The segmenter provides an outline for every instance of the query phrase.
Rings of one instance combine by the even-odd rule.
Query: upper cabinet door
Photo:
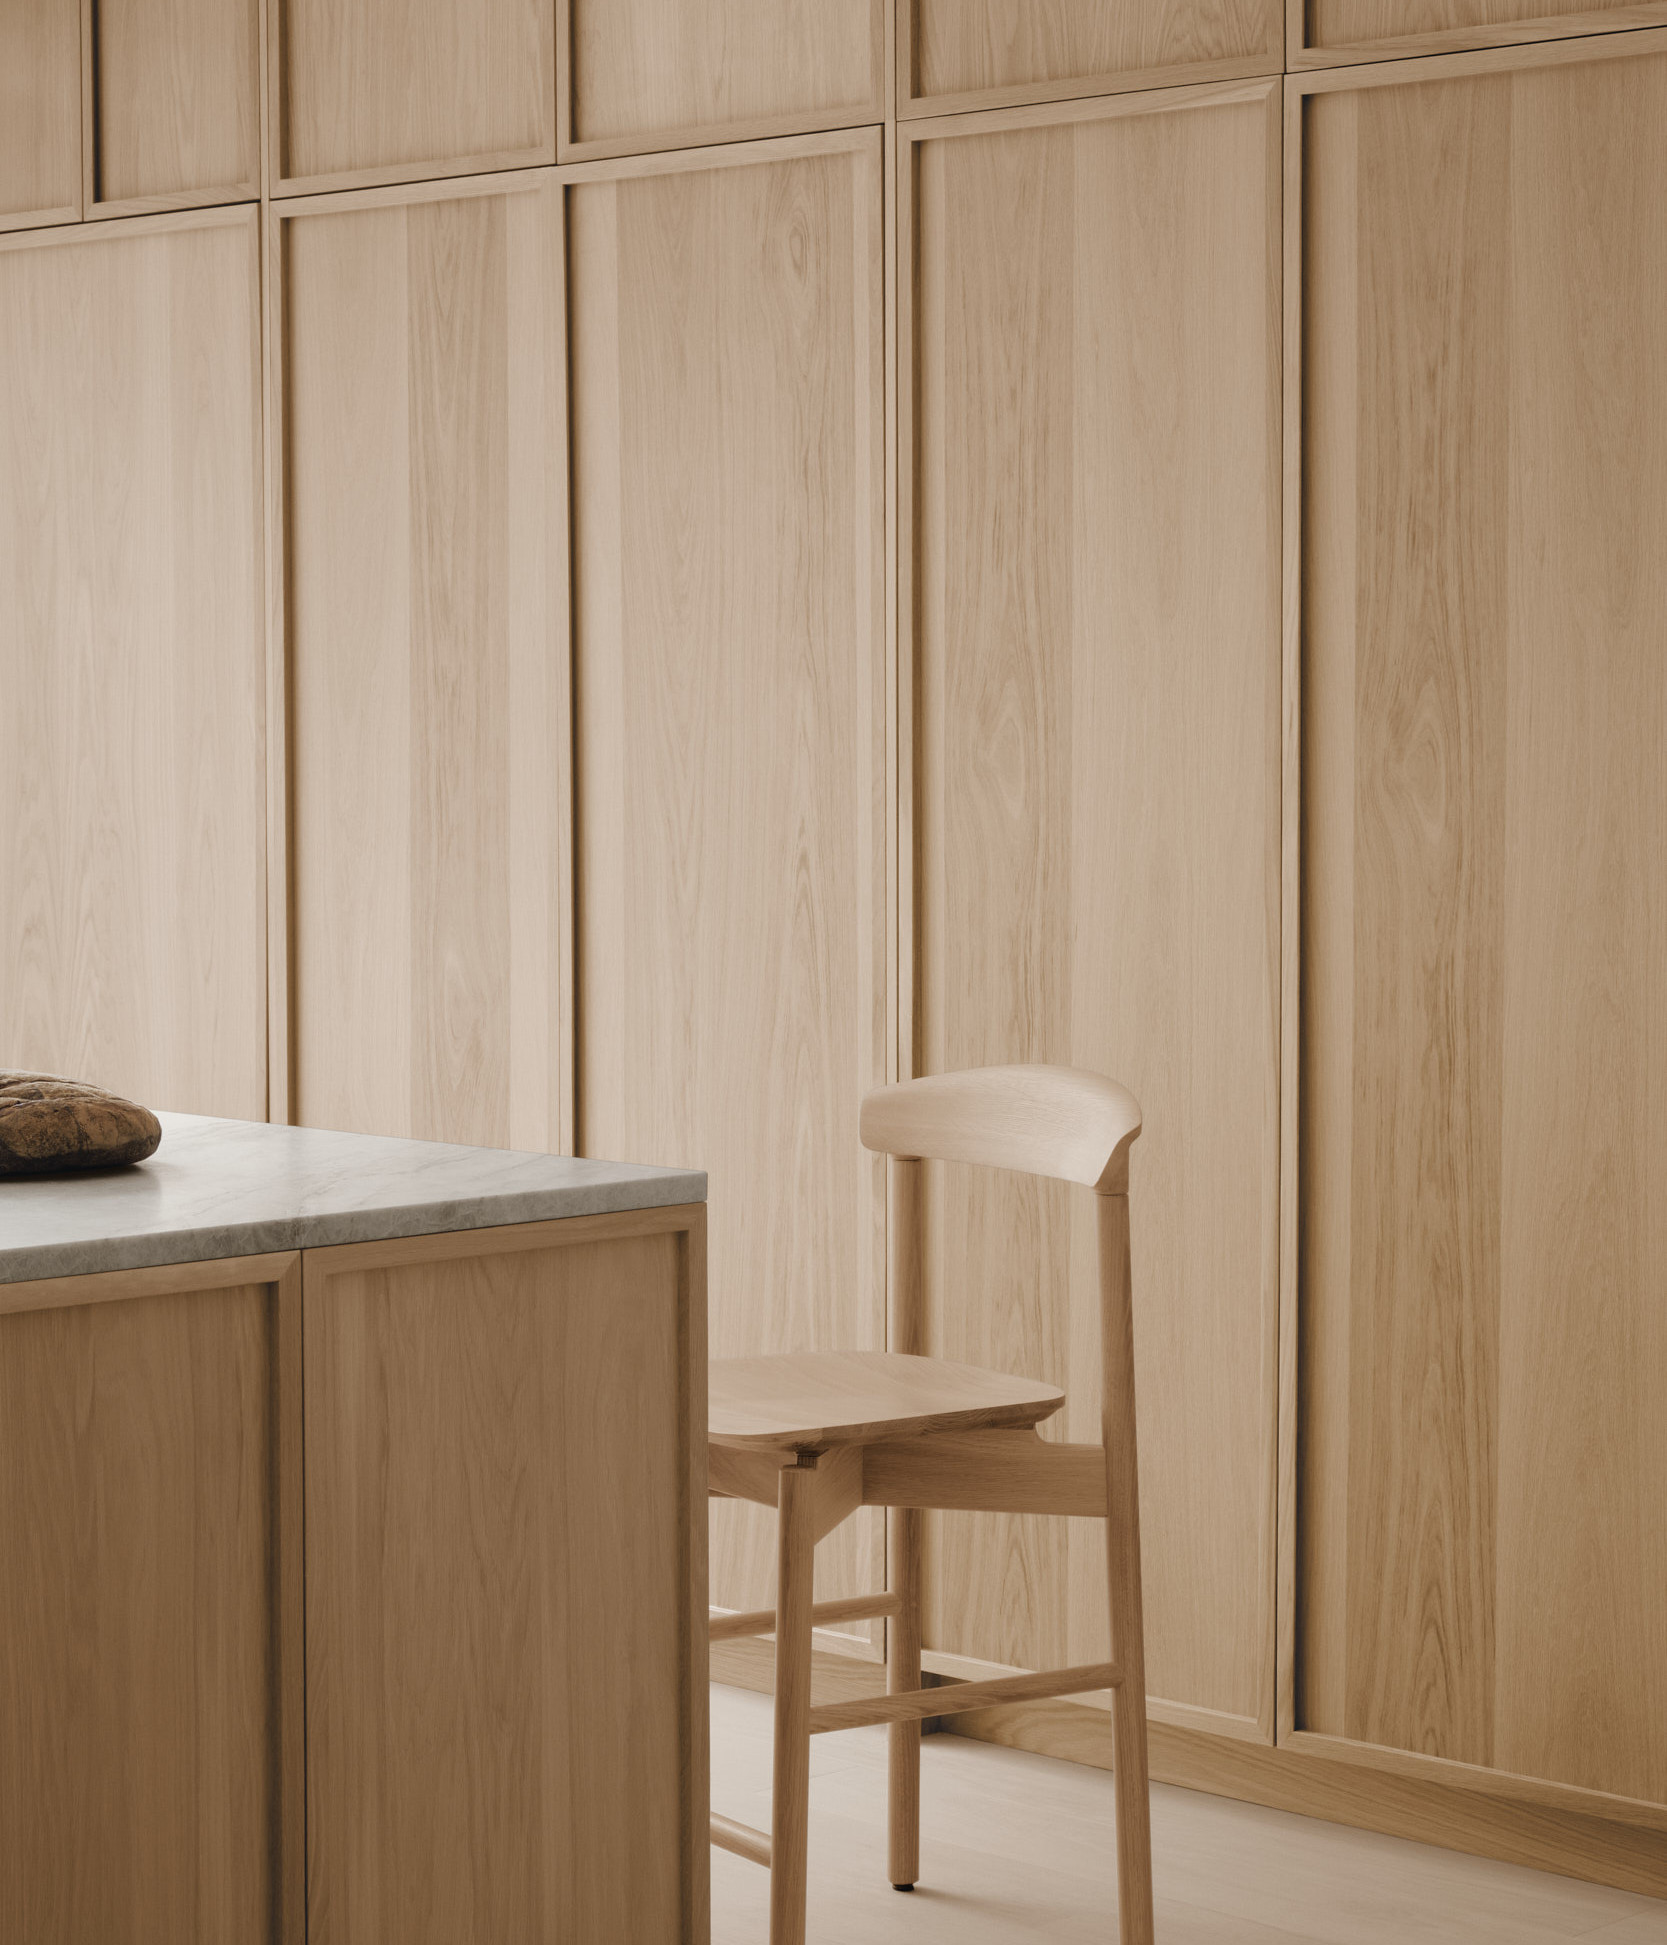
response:
[[[579,1152],[703,1166],[711,1178],[712,1354],[883,1347],[883,1172],[857,1139],[860,1095],[887,1077],[886,633],[884,616],[882,199],[879,131],[857,131],[623,164],[589,164],[568,190],[571,247],[578,962]],[[730,1607],[764,1606],[773,1584],[774,1516],[736,1501],[714,1509],[713,1598]],[[872,1589],[883,1571],[880,1515],[865,1512],[826,1540],[818,1580],[829,1597]]]
[[[1301,1130],[1302,1502],[1298,1727],[1653,1802],[1667,1801],[1667,1410],[1667,547],[1667,32],[1433,62],[1330,71],[1301,98],[1304,463],[1302,552],[1304,929]]]
[[[1289,64],[1293,69],[1487,47],[1646,27],[1667,21],[1667,5],[1661,0],[1518,0],[1297,0],[1290,13]]]
[[[898,113],[903,116],[1050,100],[1281,71],[1283,37],[1282,0],[1084,0],[897,0],[899,48]]]
[[[561,138],[563,159],[679,147],[749,136],[878,122],[883,116],[884,0],[557,0],[565,62]]]
[[[254,0],[99,0],[91,14],[97,80],[89,215],[117,215],[142,209],[251,198],[259,195],[258,7]]]
[[[272,422],[283,427],[283,612],[273,657],[282,657],[290,702],[293,1113],[302,1124],[500,1147],[557,1150],[568,1145],[562,1104],[566,857],[567,716],[562,644],[565,460],[559,195],[546,176],[526,175],[282,206],[276,221],[282,363]]]
[[[0,985],[4,1061],[99,1082],[157,1107],[254,1119],[266,1116],[266,1003],[261,608],[258,218],[250,207],[8,239],[0,258],[0,708],[6,727],[0,774]]]
[[[73,222],[81,216],[82,178],[80,0],[0,0],[0,230]]]
[[[555,160],[553,0],[268,0],[273,193],[474,173]]]
[[[1122,1079],[1142,1101],[1146,1128],[1134,1157],[1135,1291],[1149,1689],[1169,1717],[1252,1738],[1273,1736],[1274,1335],[1277,1312],[1279,787],[1279,84],[1261,82],[916,125],[904,176],[900,424],[915,428],[902,502],[904,680],[918,713],[900,743],[912,765],[912,862],[914,1070],[1033,1060],[1084,1066]],[[1098,1438],[1096,1231],[1092,1197],[1027,1178],[932,1170],[928,1179],[929,1350],[1065,1384],[1067,1438]],[[931,1521],[927,1643],[936,1650],[1030,1668],[1088,1661],[1105,1652],[1105,1586],[1097,1535],[1077,1522],[962,1515]]]

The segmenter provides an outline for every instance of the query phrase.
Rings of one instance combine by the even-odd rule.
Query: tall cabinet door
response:
[[[882,207],[879,133],[864,131],[575,169],[570,189],[579,1152],[704,1167],[710,1174],[710,1331],[713,1356],[883,1344],[880,1174],[858,1141],[859,1096],[885,1077],[885,639],[883,601]],[[711,1594],[723,1606],[762,1607],[773,1599],[774,1516],[737,1502],[715,1511]],[[819,1583],[830,1597],[879,1586],[878,1516],[864,1512],[820,1548]]]
[[[1299,1728],[1656,1802],[1667,1800],[1667,1411],[1667,618],[1667,33],[1330,75],[1302,101],[1304,302],[1304,827]]]
[[[256,211],[245,208],[20,236],[0,247],[0,717],[0,1064],[84,1077],[166,1109],[263,1119],[266,1111],[264,809],[260,522],[259,249]]]
[[[292,1110],[302,1124],[542,1151],[565,1146],[566,686],[560,659],[565,492],[560,201],[548,179],[528,176],[290,204],[275,220],[281,383],[273,418],[283,426],[283,603],[274,651],[284,664],[289,703],[291,940]]]
[[[913,428],[904,511],[905,627],[912,667],[913,1068],[922,1073],[1024,1059],[1088,1066],[1129,1084],[1146,1112],[1133,1170],[1137,1360],[1150,1690],[1170,1717],[1249,1737],[1271,1737],[1276,1250],[1279,595],[1279,111],[1277,83],[1259,82],[918,125],[906,158],[902,425]],[[1026,1178],[944,1171],[926,1183],[930,1352],[1062,1383],[1071,1400],[1057,1435],[1099,1438],[1094,1198]],[[940,1654],[1040,1668],[1103,1657],[1106,1623],[1103,1536],[1089,1523],[962,1514],[929,1522],[927,1641]]]

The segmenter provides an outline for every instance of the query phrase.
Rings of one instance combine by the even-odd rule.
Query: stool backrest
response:
[[[1084,1185],[1103,1195],[1126,1192],[1128,1148],[1141,1131],[1141,1109],[1129,1091],[1116,1082],[1089,1071],[1057,1066],[1028,1064],[980,1068],[906,1081],[870,1092],[861,1103],[860,1136],[865,1148],[902,1158],[950,1161],[1013,1170]]]

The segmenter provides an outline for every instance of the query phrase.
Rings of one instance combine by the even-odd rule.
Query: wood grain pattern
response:
[[[280,1927],[274,1873],[292,1838],[277,1829],[285,1790],[275,1702],[281,1634],[274,1563],[276,1399],[299,1413],[299,1392],[274,1388],[275,1318],[272,1286],[246,1284],[7,1315],[0,1319],[0,1728],[0,1934],[36,1945],[79,1945],[92,1938],[170,1945],[182,1939],[299,1945],[299,1932]]]
[[[98,0],[92,12],[95,69],[94,166],[90,214],[116,214],[135,207],[259,195],[258,80],[259,8],[256,0]]]
[[[1278,73],[1282,65],[1283,24],[1280,0],[1078,0],[1031,0],[1019,7],[1010,0],[899,0],[899,113],[929,113],[1257,73]]]
[[[1667,1007],[1667,796],[1658,755],[1667,706],[1659,616],[1667,587],[1650,535],[1667,515],[1667,441],[1660,436],[1667,344],[1657,293],[1667,278],[1667,220],[1650,184],[1667,165],[1667,34],[1580,45],[1514,73],[1494,58],[1370,71],[1305,103],[1305,608],[1302,1559],[1299,1727],[1654,1802],[1667,1801],[1667,1631],[1658,1594],[1667,1572],[1667,1440],[1658,1400],[1667,1339],[1659,1303],[1667,1084],[1647,1054]]]
[[[885,35],[884,0],[559,0],[559,31],[567,59],[562,136],[562,158],[680,147],[807,126],[827,127],[882,119]]]
[[[859,1149],[858,1100],[884,1073],[884,643],[881,514],[881,210],[878,135],[863,133],[712,150],[655,166],[587,164],[568,193],[571,245],[577,792],[579,1152],[662,1162],[695,1155],[711,1177],[712,1351],[724,1357],[806,1349],[880,1349],[884,1340],[880,1166]],[[714,1510],[713,1598],[726,1607],[754,1609],[769,1602],[776,1542],[769,1512],[729,1505]],[[880,1519],[863,1513],[823,1547],[821,1595],[854,1595],[881,1584]]]
[[[1370,60],[1407,53],[1431,53],[1653,26],[1667,20],[1667,8],[1657,0],[1587,0],[1584,5],[1569,6],[1568,0],[1306,0],[1297,15],[1298,35],[1292,42],[1293,65],[1339,60]]]
[[[548,0],[352,0],[268,0],[273,184],[277,192],[344,187],[351,181],[400,181],[554,160],[554,20]]]
[[[1278,131],[1276,91],[1255,83],[968,121],[916,143],[907,199],[904,423],[916,423],[903,612],[915,675],[916,1066],[927,1072],[1013,1060],[1060,1061],[1116,1075],[1141,1099],[1147,1126],[1133,1171],[1149,1690],[1260,1723],[1271,1705],[1278,868]],[[1098,1281],[1092,1198],[1025,1181],[928,1174],[929,1351],[1058,1383],[1071,1394],[1058,1434],[1081,1440],[1098,1432]],[[1085,1661],[1104,1651],[1105,1579],[1098,1539],[1062,1524],[995,1517],[928,1521],[927,1645],[1031,1669]]]
[[[73,221],[81,215],[82,182],[80,0],[0,0],[0,230]]]
[[[396,192],[302,206],[281,217],[287,580],[279,640],[288,662],[292,748],[294,1114],[311,1125],[542,1150],[565,1145],[566,688],[562,660],[564,450],[560,197],[551,183]]]
[[[0,990],[6,994],[4,1054],[9,1063],[87,1078],[154,1107],[262,1119],[266,1112],[259,472],[261,454],[257,219],[252,209],[11,238],[0,260],[0,516],[0,691],[6,699],[6,760],[0,775]]]
[[[689,1604],[693,1548],[686,1437],[698,1405],[697,1337],[680,1237],[667,1232],[356,1270],[345,1250],[306,1272],[309,1938],[325,1945],[377,1936],[424,1942],[521,1937],[701,1942],[705,1905],[691,1876],[690,1822],[706,1840],[705,1747],[694,1739],[694,1622],[704,1654],[705,1596]]]

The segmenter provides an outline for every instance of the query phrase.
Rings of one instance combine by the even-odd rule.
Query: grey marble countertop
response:
[[[408,1236],[703,1201],[707,1184],[699,1172],[163,1113],[161,1147],[146,1163],[108,1173],[0,1179],[0,1283]]]

